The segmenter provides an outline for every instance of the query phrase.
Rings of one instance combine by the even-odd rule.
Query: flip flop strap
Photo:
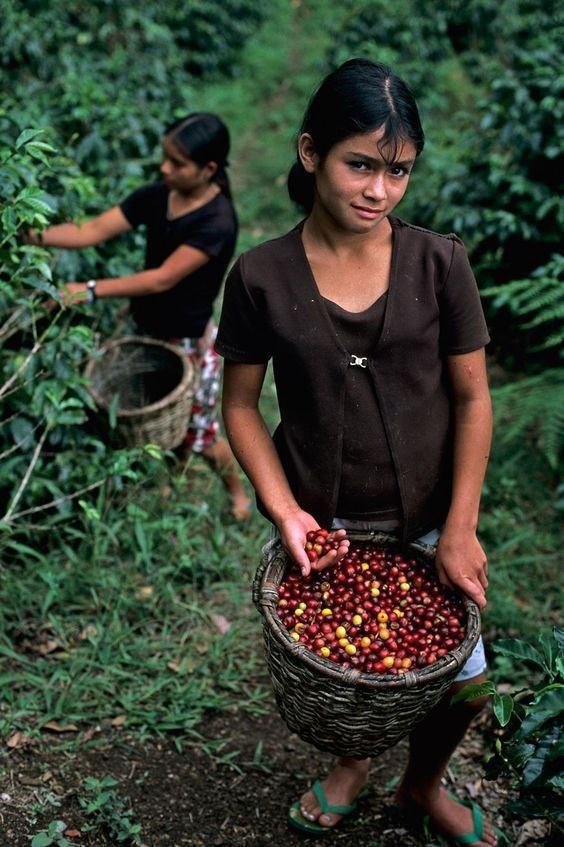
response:
[[[480,808],[475,803],[464,803],[461,805],[466,805],[471,809],[473,818],[473,832],[457,836],[453,836],[453,840],[460,844],[470,845],[482,840],[483,832],[483,816]]]
[[[333,805],[329,804],[324,790],[319,780],[316,780],[312,787],[313,792],[320,805],[323,814],[334,814],[347,815],[356,809],[356,801],[349,805]]]

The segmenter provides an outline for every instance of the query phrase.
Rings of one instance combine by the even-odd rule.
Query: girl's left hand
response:
[[[488,585],[487,568],[487,558],[475,532],[471,530],[453,529],[446,525],[438,542],[435,563],[440,582],[446,585],[452,589],[457,588],[466,593],[482,610],[486,605],[486,589]]]

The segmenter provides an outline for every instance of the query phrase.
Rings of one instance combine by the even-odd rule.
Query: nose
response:
[[[163,175],[164,176],[169,175],[171,172],[171,168],[170,161],[166,158],[164,158],[160,166],[160,171]]]
[[[378,171],[373,173],[365,185],[363,193],[366,198],[375,201],[385,200],[387,195],[385,179],[385,173]]]

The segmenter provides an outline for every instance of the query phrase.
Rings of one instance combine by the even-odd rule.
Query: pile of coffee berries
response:
[[[317,654],[346,667],[355,667],[364,673],[398,675],[430,665],[460,645],[466,634],[464,605],[459,598],[439,583],[433,571],[425,563],[370,545],[351,545],[348,553],[337,565],[321,571],[315,571],[305,580],[298,570],[291,570],[279,587],[278,616],[294,640],[301,642]],[[327,539],[329,534],[319,529],[311,542],[310,551],[318,556],[327,551],[320,539]]]
[[[331,535],[326,529],[320,529],[307,532],[305,550],[310,562],[314,563],[322,556],[334,549],[337,550],[342,540],[335,540],[332,533]]]

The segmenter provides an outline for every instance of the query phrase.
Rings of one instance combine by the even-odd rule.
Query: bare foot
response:
[[[341,759],[326,780],[321,783],[325,792],[329,805],[350,805],[356,798],[366,783],[368,778],[369,760]],[[300,801],[300,808],[302,815],[305,819],[327,827],[333,827],[338,823],[342,816],[335,813],[323,814],[314,793],[310,790],[303,795]]]
[[[251,506],[251,502],[244,491],[239,493],[230,492],[231,502],[231,514],[238,520],[246,520],[250,519],[252,513]]]
[[[446,836],[459,836],[472,833],[474,829],[472,810],[454,799],[441,787],[438,792],[420,793],[415,791],[411,792],[400,786],[396,794],[396,801],[402,808],[409,809],[415,805],[421,811],[427,814],[432,822],[440,832]],[[489,821],[484,816],[483,825],[483,834],[481,840],[472,842],[472,847],[494,847],[497,843],[498,839]]]

